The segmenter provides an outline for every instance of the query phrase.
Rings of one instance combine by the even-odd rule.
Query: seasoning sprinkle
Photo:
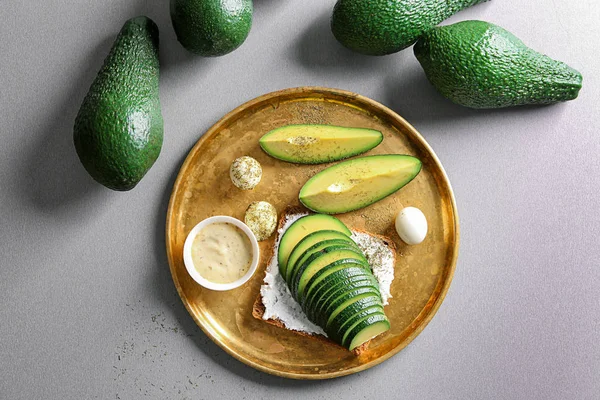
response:
[[[234,160],[230,168],[230,177],[234,185],[240,189],[245,190],[250,190],[257,186],[262,177],[262,169],[260,163],[252,157],[247,156],[243,156]]]
[[[273,205],[265,201],[258,201],[250,204],[245,213],[245,223],[255,235],[258,241],[262,241],[268,239],[275,231],[277,224],[277,211]]]

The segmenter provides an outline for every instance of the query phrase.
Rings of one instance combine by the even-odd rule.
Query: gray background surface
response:
[[[23,1],[3,0],[0,15],[0,399],[120,399],[151,398],[171,399],[258,398],[515,399],[600,399],[600,225],[598,191],[600,184],[600,80],[600,7],[595,0],[530,2],[513,0],[494,0],[461,13],[449,20],[484,19],[506,27],[532,47],[573,66],[584,74],[584,87],[577,101],[549,107],[477,112],[450,104],[428,84],[411,50],[378,59],[356,55],[337,45],[327,26],[334,0],[255,0],[254,26],[246,43],[234,53],[217,59],[194,58],[178,44],[170,23],[167,0]],[[355,91],[390,106],[414,125],[434,148],[453,182],[461,219],[462,243],[456,274],[446,300],[429,326],[409,347],[385,363],[350,377],[321,382],[297,382],[266,375],[243,365],[219,349],[195,325],[178,298],[168,271],[164,242],[164,223],[168,198],[178,169],[189,149],[210,126],[231,109],[255,97],[274,90],[303,85],[321,85]],[[161,96],[165,126],[164,148],[158,162],[134,191],[116,194],[92,181],[78,162],[72,143],[72,126],[77,110],[124,20],[143,13],[157,21],[161,34]]]

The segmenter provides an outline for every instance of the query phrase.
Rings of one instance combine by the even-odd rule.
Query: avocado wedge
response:
[[[363,153],[379,145],[384,140],[381,132],[374,129],[346,127],[327,125],[288,125],[273,130],[264,135],[259,141],[261,148],[272,157],[288,162],[304,164],[313,164],[326,163],[340,160]]]
[[[415,178],[420,171],[422,165],[420,160],[410,155],[378,155],[363,157],[345,161],[330,167],[320,172],[307,181],[300,191],[299,198],[301,203],[311,210],[326,214],[335,214],[348,212],[365,207],[390,195],[403,187]]]

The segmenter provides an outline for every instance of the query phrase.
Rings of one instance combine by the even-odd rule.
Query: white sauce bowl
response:
[[[184,263],[189,274],[197,283],[206,288],[217,291],[224,291],[234,289],[239,287],[246,283],[253,275],[257,269],[260,253],[258,242],[255,236],[248,226],[240,220],[227,216],[213,216],[202,221],[195,226],[188,235],[184,244],[183,253]],[[249,269],[246,274],[237,280],[229,283],[216,283],[208,280],[201,276],[195,267],[192,258],[192,245],[196,237],[203,229],[209,225],[218,223],[228,223],[234,225],[247,235],[250,241],[252,249],[252,261]]]

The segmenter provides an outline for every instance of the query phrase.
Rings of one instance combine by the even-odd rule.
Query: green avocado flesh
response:
[[[119,191],[125,191],[133,189],[150,169],[160,154],[163,140],[163,122],[159,97],[159,61],[158,57],[159,33],[156,24],[148,18],[142,16],[126,21],[115,41],[97,76],[91,86],[80,108],[74,124],[73,137],[76,151],[81,162],[92,178],[108,188]]]
[[[320,282],[332,273],[345,269],[358,267],[362,267],[365,272],[371,275],[370,267],[367,262],[354,256],[350,251],[343,251],[343,248],[338,255],[345,258],[340,258],[324,266],[321,265],[326,261],[323,255],[320,259],[310,264],[304,264],[308,266],[297,275],[292,285],[295,285],[295,292],[292,292],[300,305],[305,305],[306,295],[311,287]],[[333,255],[328,258],[333,260]]]
[[[370,284],[378,285],[377,281],[372,274],[361,268],[352,268],[356,271],[348,272],[348,269],[342,270],[342,274],[337,273],[331,274],[317,284],[309,286],[305,291],[306,293],[304,297],[303,308],[310,309],[317,309],[322,303],[326,303],[330,298],[340,291],[349,287],[358,287]]]
[[[348,260],[348,262],[354,262],[368,266],[366,259],[358,249],[342,246],[331,246],[312,255],[299,266],[291,277],[291,280],[288,285],[292,293],[301,304],[304,288],[307,282],[317,273],[322,269],[337,261]]]
[[[326,125],[287,125],[268,132],[259,140],[259,144],[266,153],[273,157],[284,161],[303,164],[311,164],[326,163],[336,161],[363,153],[379,145],[383,139],[382,132],[373,129],[345,127]]]
[[[280,273],[283,277],[287,277],[287,262],[290,255],[295,246],[305,237],[314,232],[322,230],[334,230],[342,233],[349,237],[351,234],[350,230],[338,219],[329,215],[317,214],[313,214],[301,218],[297,220],[286,230],[281,238],[278,249],[278,262]]]
[[[361,251],[355,243],[347,236],[346,240],[342,239],[323,240],[307,249],[298,257],[294,261],[291,256],[288,260],[288,266],[287,270],[286,281],[289,281],[301,265],[314,254],[331,246],[338,246],[341,248],[355,249],[359,254]]]
[[[190,52],[208,57],[224,55],[233,51],[243,44],[251,30],[253,14],[253,0],[171,0],[171,19],[178,41]]]
[[[323,315],[324,319],[321,320],[326,332],[330,324],[335,317],[348,307],[351,307],[357,311],[375,305],[381,305],[381,298],[379,292],[374,291],[373,288],[367,288],[363,289],[356,289],[346,295],[340,296],[332,301],[330,305],[324,310]]]
[[[441,94],[455,103],[472,108],[497,108],[533,104],[549,104],[576,99],[582,86],[582,77],[580,73],[562,62],[554,60],[529,48],[514,35],[500,27],[484,21],[465,21],[451,25],[436,27],[419,39],[414,48],[414,52],[428,79]]]
[[[310,261],[320,253],[324,251],[329,251],[335,249],[345,249],[352,250],[362,256],[362,252],[354,242],[349,237],[350,241],[340,241],[339,239],[331,240],[326,240],[313,246],[302,253],[296,262],[293,264],[288,263],[286,281],[291,282],[301,268],[303,268],[306,262]],[[366,261],[363,256],[364,261]]]
[[[327,214],[345,213],[365,207],[388,196],[402,188],[417,176],[421,169],[421,161],[413,156],[405,155],[378,155],[357,158],[339,163],[320,172],[307,181],[300,191],[299,198],[302,204],[314,211]]]
[[[350,350],[352,350],[366,342],[387,331],[390,329],[390,323],[386,316],[382,314],[371,314],[348,328],[342,337],[342,345]]]
[[[313,309],[316,305],[316,301],[321,298],[322,294],[332,289],[341,284],[348,285],[355,281],[360,282],[369,278],[375,279],[371,272],[369,267],[356,262],[350,263],[338,263],[330,267],[325,270],[321,270],[321,272],[317,278],[313,277],[306,286],[305,292],[303,299],[302,306],[307,309]]]
[[[303,256],[304,252],[310,249],[314,246],[326,241],[335,240],[346,242],[350,244],[355,244],[350,237],[344,233],[338,231],[328,230],[320,230],[312,233],[303,238],[292,250],[288,258],[287,264],[292,268],[301,256]],[[286,266],[286,274],[284,277],[286,281],[289,279],[288,270]]]
[[[336,300],[338,305],[334,308],[330,307],[318,314],[318,320],[319,322],[326,332],[331,332],[331,325],[334,320],[339,320],[339,317],[343,312],[346,317],[341,318],[348,318],[355,314],[356,312],[375,306],[383,307],[381,303],[380,297],[374,288],[370,287],[353,289],[348,295]]]
[[[343,336],[347,329],[355,323],[366,317],[376,314],[385,315],[382,307],[378,304],[367,308],[362,308],[358,311],[348,308],[341,313],[333,320],[328,329],[327,336],[341,342]]]
[[[298,293],[297,300],[300,305],[304,304],[304,299],[307,292],[307,289],[320,282],[328,276],[333,273],[349,268],[361,268],[367,273],[372,275],[369,265],[357,259],[351,258],[346,258],[334,262],[321,269],[314,275],[310,279],[306,284],[303,292]]]
[[[367,290],[375,294],[380,294],[379,287],[375,279],[366,279],[359,281],[355,281],[347,285],[339,284],[335,287],[335,290],[325,293],[319,300],[315,302],[312,315],[315,317],[323,315],[325,310],[337,299],[342,297],[346,298],[362,293],[360,292],[352,292],[357,290],[361,290],[365,288],[370,288]],[[377,304],[381,304],[379,301]]]
[[[369,55],[384,55],[393,53],[409,47],[422,35],[438,24],[464,8],[486,1],[485,0],[343,0],[338,0],[335,6],[331,20],[331,28],[334,35],[341,44],[354,51]]]

